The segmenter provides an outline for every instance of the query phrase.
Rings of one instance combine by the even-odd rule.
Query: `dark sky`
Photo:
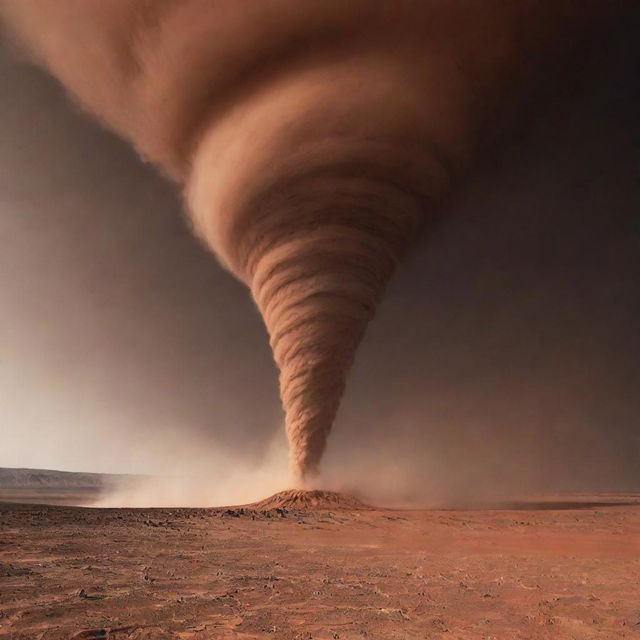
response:
[[[325,466],[345,482],[357,483],[363,474],[406,493],[424,491],[427,486],[454,495],[477,486],[555,489],[640,489],[640,44],[633,42],[640,26],[636,18],[609,48],[591,51],[571,77],[541,102],[529,105],[524,124],[500,149],[487,154],[449,208],[448,217],[420,241],[393,281],[359,355],[329,447]],[[247,293],[191,238],[175,189],[138,160],[125,145],[89,121],[48,77],[3,52],[0,58],[0,378],[1,465],[130,472],[189,470],[191,457],[210,450],[214,456],[257,461],[282,425],[275,373],[263,325]]]

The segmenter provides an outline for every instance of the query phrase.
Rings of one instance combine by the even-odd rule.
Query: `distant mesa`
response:
[[[277,509],[296,510],[358,510],[371,508],[351,495],[325,490],[285,490],[261,501],[249,505],[252,509],[261,510],[273,510]]]

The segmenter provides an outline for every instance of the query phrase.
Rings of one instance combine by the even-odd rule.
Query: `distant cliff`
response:
[[[100,489],[108,487],[134,477],[125,475],[92,473],[20,468],[0,468],[0,489],[42,489],[49,488],[72,489],[91,488]]]
[[[106,492],[127,484],[140,476],[120,474],[107,474],[19,468],[0,468],[0,502],[11,502],[66,505],[91,505]]]

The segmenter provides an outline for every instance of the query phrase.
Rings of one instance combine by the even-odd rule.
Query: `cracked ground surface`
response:
[[[249,509],[98,509],[0,503],[0,637],[21,640],[82,638],[145,639],[276,638],[280,639],[543,638],[591,639],[640,638],[640,496],[569,497],[482,510],[453,511]]]

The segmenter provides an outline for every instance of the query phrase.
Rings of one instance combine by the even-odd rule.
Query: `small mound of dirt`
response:
[[[257,510],[273,510],[277,509],[294,510],[355,510],[370,508],[352,496],[332,491],[318,490],[285,490],[250,506]]]

